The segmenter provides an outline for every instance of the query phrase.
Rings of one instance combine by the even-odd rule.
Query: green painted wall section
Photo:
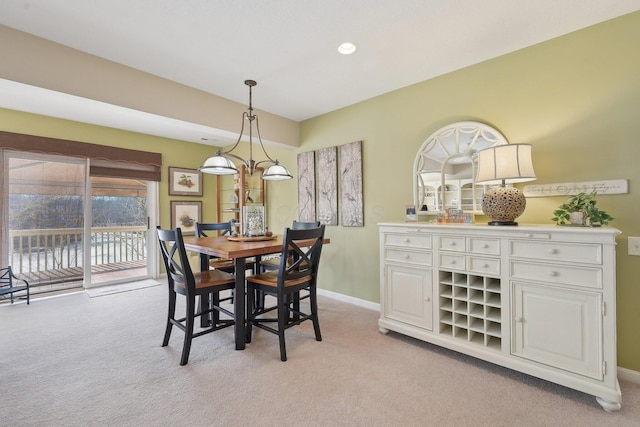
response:
[[[322,270],[323,286],[328,289],[372,301],[379,301],[379,258],[377,223],[381,221],[404,221],[404,206],[412,203],[412,167],[415,156],[422,143],[432,132],[449,123],[464,120],[476,120],[490,124],[502,132],[509,141],[533,144],[533,160],[538,178],[534,184],[629,179],[629,194],[601,196],[598,204],[617,219],[611,224],[623,231],[617,242],[619,365],[640,372],[640,342],[637,331],[640,326],[640,258],[627,255],[627,236],[640,236],[640,166],[640,54],[640,12],[629,15],[362,102],[301,123],[302,152],[363,139],[365,228],[332,227],[332,268]],[[551,224],[552,210],[563,202],[564,197],[529,198],[527,209],[519,222]],[[367,78],[376,78],[374,69]]]

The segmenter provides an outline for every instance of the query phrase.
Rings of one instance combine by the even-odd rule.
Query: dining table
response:
[[[247,339],[246,334],[246,301],[245,297],[246,275],[246,263],[248,258],[256,258],[254,272],[255,272],[263,255],[276,254],[282,252],[283,242],[283,235],[275,235],[269,236],[261,236],[250,238],[245,238],[234,236],[193,237],[189,236],[184,236],[184,245],[186,250],[200,253],[200,265],[201,271],[209,270],[209,255],[221,258],[233,259],[235,268],[235,289],[233,301],[234,305],[234,333],[236,350],[243,350]],[[329,239],[324,238],[323,244],[331,243]]]

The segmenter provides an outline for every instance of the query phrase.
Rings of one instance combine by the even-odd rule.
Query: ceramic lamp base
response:
[[[513,187],[492,187],[484,195],[482,201],[482,209],[485,215],[489,216],[492,220],[487,224],[491,225],[512,226],[518,226],[514,220],[524,212],[526,205],[526,199],[522,193],[517,189]]]

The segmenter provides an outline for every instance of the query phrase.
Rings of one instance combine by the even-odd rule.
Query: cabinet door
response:
[[[432,311],[432,270],[391,264],[386,266],[386,278],[384,312],[385,317],[431,330],[433,318]]]
[[[603,376],[602,367],[602,318],[600,309],[602,298],[600,293],[583,291],[539,285],[519,283],[512,283],[512,334],[513,338],[512,351],[515,355],[562,369],[601,380]]]

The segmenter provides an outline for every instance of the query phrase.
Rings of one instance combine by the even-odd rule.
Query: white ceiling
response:
[[[254,107],[298,121],[313,117],[586,27],[640,9],[640,0],[232,0],[1,0],[0,5],[0,24],[19,30],[134,68],[245,104],[249,95],[244,79],[257,79],[258,85],[253,91]],[[98,104],[95,112],[86,105],[73,108],[82,100],[75,97],[55,104],[56,92],[46,97],[35,96],[36,105],[12,107],[13,103],[30,104],[26,96],[17,101],[12,92],[22,89],[0,81],[0,106],[46,114],[50,97],[52,116],[60,117],[70,108],[66,118],[180,139],[192,140],[188,123],[149,117],[143,123],[126,119],[135,111]],[[338,45],[345,41],[355,42],[359,48],[355,54],[346,57],[337,52]],[[128,129],[128,122],[138,124],[139,129]]]

